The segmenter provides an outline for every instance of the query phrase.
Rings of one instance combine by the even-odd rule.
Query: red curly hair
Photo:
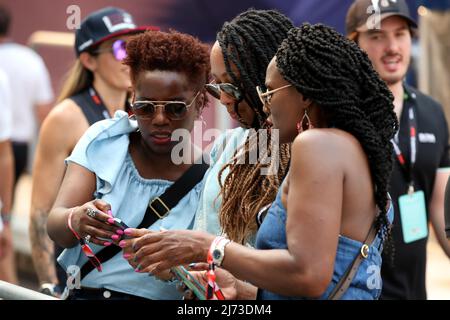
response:
[[[140,72],[150,70],[154,70],[173,71],[185,73],[188,78],[196,82],[206,83],[209,77],[210,69],[209,47],[198,39],[190,35],[171,30],[169,32],[153,31],[149,31],[132,37],[127,44],[127,57],[123,62],[130,67],[131,80],[135,83]]]

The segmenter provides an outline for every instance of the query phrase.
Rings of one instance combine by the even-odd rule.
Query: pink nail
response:
[[[125,254],[123,255],[124,259],[129,259],[131,256],[131,254]]]
[[[113,217],[112,211],[110,210],[108,210],[107,213],[109,216]]]
[[[126,243],[123,239],[120,243],[119,241],[119,245],[122,249],[123,248],[126,246]]]
[[[127,235],[131,235],[132,234],[132,230],[131,229],[128,229],[124,230],[124,233]]]
[[[104,242],[104,246],[109,246],[113,243],[110,242]]]
[[[116,233],[119,235],[123,235],[124,233],[125,232],[120,229],[118,229],[117,231],[116,229]]]
[[[114,224],[114,222],[115,222],[113,218],[111,218],[107,220],[109,223]]]
[[[118,235],[113,235],[112,234],[111,239],[116,240],[117,240],[121,237]]]

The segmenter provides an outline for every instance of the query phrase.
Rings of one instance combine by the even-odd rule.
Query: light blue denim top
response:
[[[140,176],[133,162],[128,150],[129,144],[129,134],[137,130],[137,124],[135,120],[130,120],[125,112],[119,110],[113,118],[97,122],[87,130],[75,147],[71,155],[66,159],[66,163],[71,162],[78,164],[96,174],[96,193],[94,197],[101,198],[111,205],[113,215],[121,219],[130,227],[138,226],[144,215],[149,200],[161,195],[174,182],[165,180],[153,179],[145,179]],[[103,264],[103,271],[92,270],[81,282],[82,286],[94,288],[103,288],[153,299],[181,299],[181,294],[176,290],[175,283],[166,283],[146,274],[136,273],[123,257],[121,252]],[[155,222],[149,229],[158,231],[162,227],[169,230],[174,229],[192,229],[194,217],[197,207],[203,182],[199,182],[172,210],[169,215]],[[66,250],[59,256],[58,261],[65,269],[72,265],[82,266],[87,260],[79,245]],[[94,252],[99,251],[102,247],[90,244]]]
[[[349,287],[341,298],[344,300],[374,300],[379,298],[382,289],[381,270],[382,259],[381,255],[383,243],[380,231],[369,248],[369,253],[367,259],[364,259]],[[287,212],[281,200],[282,187],[280,187],[276,198],[268,212],[257,234],[256,245],[257,249],[287,249],[286,228],[286,224]],[[332,280],[325,292],[319,299],[326,299],[330,294],[356,256],[361,253],[359,252],[363,243],[340,235],[336,255]],[[258,290],[258,299],[266,300],[309,299],[302,297],[290,297],[284,296],[265,290]],[[387,214],[389,222],[392,224],[394,215],[392,203],[391,203]]]

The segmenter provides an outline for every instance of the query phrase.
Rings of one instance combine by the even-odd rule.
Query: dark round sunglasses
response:
[[[215,98],[220,100],[221,92],[223,92],[238,102],[242,101],[243,97],[242,91],[237,87],[234,85],[230,83],[219,83],[221,84],[214,83],[210,83],[205,85],[205,88],[207,92]]]
[[[104,48],[95,50],[91,53],[97,54],[105,52],[112,52],[112,53],[114,57],[117,61],[122,61],[127,57],[126,48],[126,42],[125,40],[117,39],[119,40],[115,40],[109,48]]]
[[[182,120],[186,115],[189,109],[197,98],[201,91],[198,91],[190,103],[188,104],[182,101],[157,101],[143,100],[135,101],[131,106],[134,113],[138,118],[146,119],[150,119],[154,117],[157,107],[162,107],[165,115],[171,120]]]

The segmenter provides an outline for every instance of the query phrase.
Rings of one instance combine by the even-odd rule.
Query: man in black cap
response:
[[[426,247],[428,236],[428,222],[431,222],[439,242],[446,253],[450,258],[450,247],[446,241],[444,229],[443,196],[450,165],[448,150],[448,141],[449,135],[446,120],[440,104],[403,82],[410,62],[412,38],[418,26],[410,15],[408,7],[404,0],[356,0],[347,12],[346,29],[348,37],[356,42],[368,55],[374,67],[393,93],[395,110],[400,122],[400,129],[393,142],[396,160],[390,182],[390,192],[395,209],[393,232],[394,251],[385,248],[381,273],[383,281],[382,299],[426,299],[425,275],[426,271]]]

